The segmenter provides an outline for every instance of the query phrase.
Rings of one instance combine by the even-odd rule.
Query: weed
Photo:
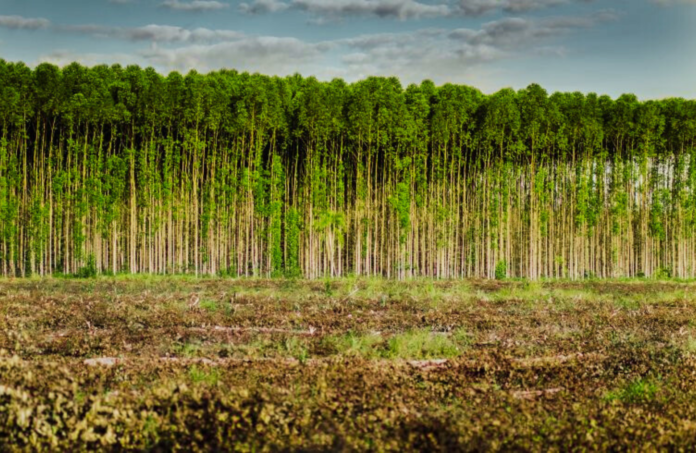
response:
[[[693,336],[689,336],[685,341],[683,345],[683,350],[689,354],[696,354],[696,340]]]
[[[218,304],[215,300],[210,300],[206,299],[200,302],[200,309],[201,309],[208,312],[217,312],[219,307]]]
[[[380,335],[374,334],[359,335],[351,331],[343,335],[330,337],[325,340],[330,350],[340,355],[350,356],[348,357],[357,356],[367,358],[374,358],[378,357],[379,353],[377,349],[384,341]]]
[[[183,343],[175,343],[172,349],[177,356],[189,358],[198,356],[201,349],[201,345],[197,342],[185,342]]]
[[[284,356],[288,356],[296,359],[302,363],[306,362],[309,357],[309,353],[305,343],[297,337],[293,336],[285,338],[280,344],[279,352]]]
[[[220,374],[217,369],[205,370],[193,365],[189,370],[188,374],[191,381],[195,384],[201,384],[201,383],[213,386],[217,385],[220,379]]]
[[[613,302],[616,307],[624,310],[633,311],[640,309],[642,305],[640,301],[634,298],[628,297],[617,297]]]
[[[503,259],[496,264],[495,269],[495,276],[496,280],[503,280],[507,278],[507,264]]]
[[[87,394],[84,392],[79,390],[75,393],[74,398],[75,402],[80,405],[84,403],[87,399]]]
[[[142,430],[143,436],[146,440],[146,445],[149,446],[155,445],[159,440],[159,436],[158,431],[159,425],[156,419],[152,414],[148,414],[145,419]]]
[[[629,382],[624,386],[618,389],[608,392],[605,396],[605,401],[619,401],[630,404],[641,403],[646,403],[652,401],[659,389],[658,383],[656,381],[643,378],[638,378]]]
[[[387,358],[410,359],[423,359],[446,358],[454,357],[459,355],[461,351],[457,344],[450,338],[446,335],[442,334],[433,333],[426,329],[419,329],[401,333],[394,336],[388,340],[387,348],[383,355]]]
[[[464,349],[468,347],[472,344],[473,340],[471,335],[465,329],[460,327],[456,329],[452,332],[452,339],[458,347],[460,349]]]
[[[334,292],[333,291],[332,282],[330,279],[326,279],[324,282],[324,293],[327,297],[331,297],[332,296]]]
[[[94,254],[89,254],[87,258],[86,264],[78,270],[74,276],[77,278],[87,279],[96,278],[97,274],[98,274],[97,270],[96,261]]]
[[[656,270],[654,274],[654,278],[658,280],[666,280],[671,279],[672,275],[672,269],[668,267],[661,267]]]

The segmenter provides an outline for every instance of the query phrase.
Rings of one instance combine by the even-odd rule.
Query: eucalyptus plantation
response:
[[[44,63],[33,70],[22,64],[0,61],[0,272],[4,275],[75,273],[91,259],[98,272],[222,274],[236,276],[342,276],[350,274],[392,277],[543,277],[696,276],[696,101],[679,99],[639,102],[632,94],[617,98],[577,93],[548,93],[538,85],[486,95],[471,87],[452,85],[437,87],[428,81],[404,88],[397,78],[371,78],[352,84],[293,76],[282,78],[228,71],[161,75],[149,68],[70,65],[62,69]]]

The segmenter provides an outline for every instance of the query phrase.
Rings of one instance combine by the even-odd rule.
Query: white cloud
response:
[[[255,0],[250,3],[241,3],[239,7],[240,11],[250,14],[271,13],[282,11],[288,9],[289,5],[279,0]]]
[[[599,23],[614,20],[617,16],[613,11],[602,11],[589,16],[556,17],[536,20],[516,17],[512,18],[506,18],[483,24],[479,30],[465,29],[453,30],[448,33],[449,38],[470,45],[487,45],[503,50],[514,50],[528,48],[541,40],[553,38],[581,29],[593,27]]]
[[[64,51],[47,54],[40,60],[64,64],[73,60],[88,64],[120,62],[154,66],[162,71],[195,69],[204,72],[225,67],[245,71],[276,75],[285,75],[298,72],[323,78],[342,77],[350,81],[371,75],[398,76],[406,83],[417,82],[427,78],[438,82],[474,83],[485,89],[487,85],[482,75],[498,68],[497,62],[539,55],[548,59],[563,58],[569,51],[559,44],[559,37],[589,29],[600,23],[616,19],[616,12],[600,11],[592,15],[542,18],[520,17],[505,17],[474,28],[426,28],[414,32],[367,34],[351,38],[312,42],[290,37],[254,36],[231,30],[193,29],[164,25],[149,25],[142,27],[110,27],[95,25],[84,25],[53,27],[59,31],[105,38],[154,43],[132,55],[76,54]]]
[[[189,2],[185,2],[178,0],[166,0],[160,5],[163,7],[174,10],[194,12],[212,11],[224,9],[229,7],[228,4],[212,0],[193,0]]]
[[[478,16],[499,11],[511,14],[516,14],[574,3],[590,3],[596,0],[441,0],[437,2],[427,2],[414,0],[260,0],[255,0],[250,3],[241,3],[240,11],[252,13],[272,13],[286,10],[291,8],[305,12],[318,18],[317,22],[325,22],[329,20],[339,20],[349,17],[369,16],[398,19],[402,20],[441,17]],[[673,1],[671,0],[653,0],[657,1]]]
[[[48,28],[51,24],[47,19],[41,18],[28,18],[20,16],[8,16],[0,15],[0,27],[12,29],[25,29],[32,30]]]
[[[190,39],[179,39],[178,30],[172,30],[169,40],[160,39],[164,43],[187,43],[176,47],[156,45],[139,53],[139,57],[148,64],[164,70],[186,70],[194,68],[202,72],[226,67],[244,71],[283,75],[298,72],[326,79],[339,76],[351,81],[371,75],[398,75],[405,83],[417,82],[426,78],[441,82],[471,83],[472,78],[492,70],[494,62],[543,54],[547,58],[561,58],[569,52],[557,42],[559,37],[592,27],[613,17],[609,12],[582,17],[560,17],[540,19],[524,18],[505,18],[487,23],[478,28],[441,29],[435,28],[406,33],[368,34],[352,38],[317,42],[308,42],[296,38],[240,36],[233,40],[209,43],[194,42]],[[476,84],[486,87],[481,78]]]
[[[585,17],[560,17],[544,19],[505,18],[482,25],[479,29],[463,28],[453,30],[441,29],[428,29],[408,34],[389,34],[367,35],[342,41],[349,50],[341,59],[346,68],[346,74],[353,74],[360,78],[369,75],[399,75],[403,80],[415,82],[427,78],[438,81],[454,81],[465,82],[462,78],[475,72],[486,63],[532,55],[544,54],[548,58],[561,58],[568,52],[563,47],[553,44],[557,38],[575,31],[592,27],[613,17],[609,12]]]
[[[304,11],[317,15],[336,19],[348,16],[374,16],[386,18],[411,19],[446,16],[451,13],[451,8],[445,4],[427,4],[412,0],[292,0],[292,7]]]
[[[150,64],[167,69],[185,70],[194,68],[202,72],[220,68],[233,68],[246,71],[282,75],[291,74],[320,60],[327,50],[332,47],[330,43],[310,43],[293,38],[263,37],[250,37],[232,42],[225,42],[208,45],[194,45],[176,48],[166,48],[154,47],[140,53]]]
[[[495,11],[501,10],[508,13],[518,13],[547,8],[569,3],[572,0],[459,0],[455,6],[454,11],[459,14],[475,16],[481,15]]]
[[[89,35],[100,38],[113,38],[134,41],[149,41],[165,43],[188,42],[209,42],[239,39],[244,36],[243,33],[232,30],[216,30],[204,28],[198,28],[190,30],[181,27],[164,25],[151,24],[143,27],[113,27],[98,25],[82,25],[64,26],[57,28],[62,31]]]

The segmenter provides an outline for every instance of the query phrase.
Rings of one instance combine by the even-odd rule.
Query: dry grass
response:
[[[526,284],[522,282],[397,282],[357,279],[322,282],[173,278],[119,278],[113,279],[0,281],[0,426],[0,446],[17,445],[39,449],[75,449],[82,442],[93,447],[178,449],[196,445],[204,449],[243,449],[272,450],[294,444],[297,449],[335,450],[467,449],[623,449],[629,440],[667,448],[689,445],[695,438],[680,420],[695,420],[696,332],[696,287],[686,283],[612,282]],[[586,437],[588,423],[601,419],[603,428]],[[221,419],[222,415],[240,420],[237,431]],[[648,428],[662,430],[661,437],[650,437]],[[71,437],[80,422],[86,431]],[[130,415],[103,415],[102,409]],[[216,407],[210,414],[201,400]]]

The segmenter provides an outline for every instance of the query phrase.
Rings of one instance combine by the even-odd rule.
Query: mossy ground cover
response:
[[[696,441],[696,284],[683,282],[616,281],[564,282],[414,281],[405,283],[377,280],[308,281],[120,277],[83,280],[0,280],[0,450],[101,449],[286,451],[343,450],[403,451],[408,450],[565,450],[690,448]]]

